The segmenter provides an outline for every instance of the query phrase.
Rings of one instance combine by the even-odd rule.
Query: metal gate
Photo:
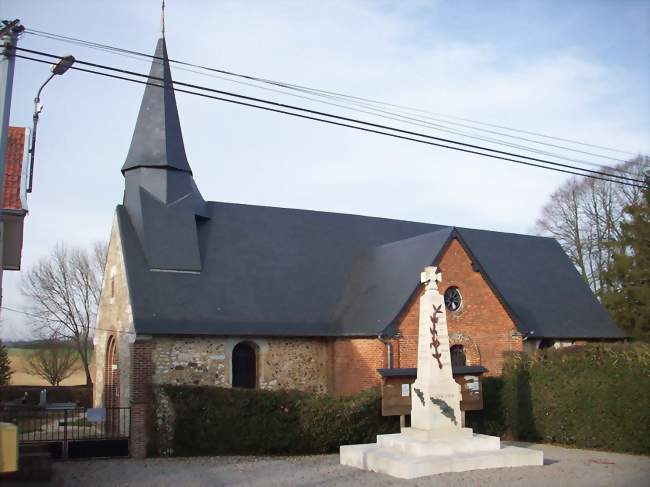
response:
[[[90,414],[99,411],[82,407],[66,408],[48,408],[20,405],[11,406],[3,405],[0,409],[0,421],[15,423],[18,427],[18,437],[20,445],[37,444],[47,444],[54,458],[77,458],[119,456],[129,456],[130,421],[130,407],[113,407],[99,410],[100,414]]]

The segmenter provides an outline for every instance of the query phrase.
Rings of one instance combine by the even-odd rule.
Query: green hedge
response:
[[[486,410],[468,415],[468,425],[480,432],[505,436],[520,440],[537,441],[624,452],[650,453],[650,345],[641,343],[630,345],[623,344],[577,347],[532,354],[514,354],[506,360],[501,378],[485,380],[484,389]]]
[[[466,426],[472,428],[476,432],[501,437],[506,435],[505,418],[502,405],[503,378],[499,377],[485,377],[482,381],[482,388],[484,404],[484,408],[479,411],[466,411]]]
[[[467,413],[467,425],[478,432],[521,440],[565,444],[579,447],[650,454],[650,344],[619,345],[578,347],[535,354],[513,354],[507,358],[501,377],[485,379],[483,385],[485,410]],[[173,410],[173,437],[166,435],[165,417],[152,418],[152,452],[184,456],[226,454],[301,454],[334,452],[340,445],[374,442],[377,434],[399,431],[398,417],[386,418],[380,416],[380,393],[375,389],[344,398],[293,391],[259,391],[189,386],[162,386],[156,392],[157,410],[161,410],[161,398],[166,398]]]
[[[154,449],[160,453],[165,451],[180,456],[232,454],[295,454],[324,453],[337,451],[340,445],[374,442],[377,434],[399,432],[399,422],[397,417],[385,418],[380,415],[380,392],[376,389],[348,397],[338,397],[294,391],[266,391],[207,387],[173,386],[161,386],[155,395],[160,399],[162,392],[168,399],[173,409],[173,439],[166,446],[160,430],[152,432]]]

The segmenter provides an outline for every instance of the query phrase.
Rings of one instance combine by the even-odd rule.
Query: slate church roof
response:
[[[150,74],[150,85],[146,88],[127,160],[122,169],[125,179],[125,202],[116,209],[136,332],[143,334],[269,336],[368,336],[391,333],[393,322],[418,286],[422,268],[435,263],[452,237],[459,239],[521,330],[537,337],[570,338],[620,338],[624,336],[608,316],[554,239],[344,214],[204,201],[195,183],[185,153],[164,39],[159,40]]]

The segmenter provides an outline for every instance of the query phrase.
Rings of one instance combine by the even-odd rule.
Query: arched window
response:
[[[452,366],[466,366],[466,358],[463,345],[454,345],[450,347],[451,362]]]
[[[244,342],[240,342],[234,348],[232,354],[232,387],[248,388],[253,389],[257,387],[257,360],[255,348],[251,344]]]
[[[540,341],[539,345],[539,349],[542,350],[551,348],[555,348],[556,340],[547,338],[545,338]]]
[[[106,350],[106,354],[104,370],[104,403],[106,407],[115,407],[119,406],[119,382],[118,357],[115,337],[111,335],[108,340]]]

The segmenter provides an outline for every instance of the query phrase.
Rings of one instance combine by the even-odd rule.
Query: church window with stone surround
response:
[[[232,354],[232,387],[236,387],[253,389],[257,387],[257,357],[256,348],[248,342],[239,342],[234,348]]]
[[[445,291],[444,298],[445,305],[450,311],[454,312],[459,310],[462,304],[462,297],[460,292],[458,288],[452,286]]]

